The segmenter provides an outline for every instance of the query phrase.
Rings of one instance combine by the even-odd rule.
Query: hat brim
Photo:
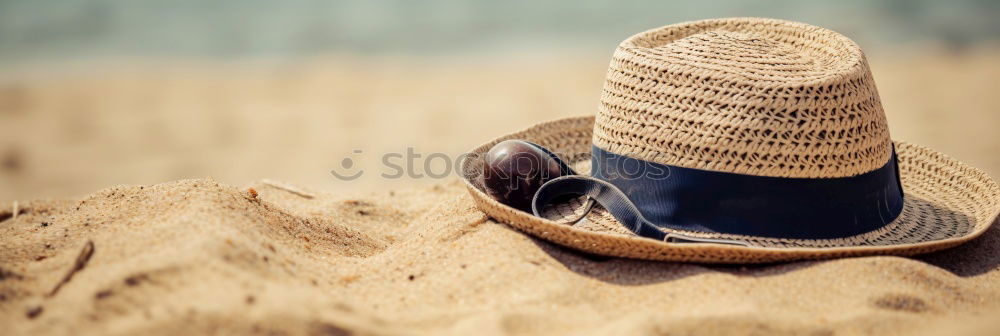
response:
[[[571,202],[546,210],[541,218],[505,205],[489,197],[482,184],[482,156],[494,145],[502,140],[519,139],[530,141],[552,150],[583,173],[589,170],[589,157],[594,120],[593,116],[563,119],[539,124],[522,131],[499,138],[474,149],[462,165],[462,177],[478,207],[491,217],[529,234],[551,242],[590,253],[611,256],[653,260],[716,263],[756,263],[869,255],[914,255],[955,247],[984,233],[1000,214],[1000,186],[985,173],[938,152],[917,145],[895,141],[901,180],[905,195],[903,212],[897,219],[879,230],[839,239],[785,239],[692,232],[679,233],[707,238],[722,238],[749,241],[754,247],[706,243],[668,243],[634,235],[602,209],[596,209],[583,221],[574,225],[560,223],[559,218],[571,218],[581,209],[580,202]]]

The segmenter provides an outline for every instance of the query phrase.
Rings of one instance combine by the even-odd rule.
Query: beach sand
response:
[[[556,117],[589,114],[596,104],[606,59],[484,67],[473,63],[418,67],[398,62],[348,61],[308,63],[276,73],[231,68],[157,72],[147,69],[11,80],[0,87],[4,163],[0,173],[0,333],[13,335],[226,333],[231,334],[457,334],[688,335],[997,334],[1000,330],[1000,230],[996,226],[978,239],[954,249],[918,257],[871,257],[747,266],[650,262],[588,255],[542,241],[495,222],[476,209],[463,186],[455,178],[387,180],[367,176],[353,183],[332,180],[328,172],[356,147],[370,153],[400,149],[401,144],[444,153],[461,152],[510,131]],[[942,54],[872,62],[895,138],[916,142],[949,153],[996,176],[1000,173],[1000,141],[994,130],[1000,123],[997,51],[955,55]],[[377,170],[377,157],[358,159],[358,169]]]
[[[5,220],[0,228],[0,260],[4,261],[0,286],[0,323],[15,334],[74,333],[126,334],[220,333],[411,334],[762,334],[970,334],[996,332],[1000,309],[1000,230],[994,228],[981,238],[953,250],[916,258],[874,257],[756,266],[715,266],[626,260],[587,255],[532,238],[491,220],[475,209],[464,188],[457,183],[350,198],[301,188],[297,194],[259,182],[242,189],[204,178],[144,186],[116,186],[75,201],[37,201],[22,205],[18,218]],[[60,287],[90,241],[93,251],[83,267]]]
[[[609,54],[485,59],[368,59],[346,56],[283,64],[227,63],[108,64],[64,69],[54,66],[0,77],[0,201],[79,196],[117,184],[150,184],[187,178],[208,176],[235,186],[266,177],[344,194],[426,186],[443,180],[427,178],[385,179],[379,174],[394,172],[382,166],[382,153],[405,154],[408,148],[422,156],[414,165],[415,174],[424,175],[426,157],[441,152],[452,158],[494,138],[547,120],[595,114],[606,73]],[[871,62],[893,138],[920,144],[940,151],[1000,177],[1000,140],[996,129],[1000,122],[1000,62],[999,47],[953,54],[936,51],[873,51]],[[349,173],[364,170],[368,174],[349,182],[336,180],[329,172],[340,167],[346,157],[355,163]],[[432,160],[434,173],[445,173],[443,160]]]

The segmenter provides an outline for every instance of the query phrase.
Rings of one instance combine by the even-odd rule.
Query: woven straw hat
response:
[[[596,115],[542,123],[477,147],[463,164],[463,177],[478,207],[493,218],[548,241],[595,254],[643,259],[724,263],[753,263],[880,254],[911,255],[953,247],[983,234],[1000,214],[1000,186],[985,173],[932,150],[892,139],[865,55],[853,41],[833,31],[797,22],[754,18],[729,18],[680,23],[640,33],[623,41],[614,52]],[[712,239],[734,239],[751,243],[747,246],[701,243],[672,243],[637,236],[599,207],[576,224],[564,224],[565,220],[584,213],[583,198],[548,208],[539,217],[501,204],[487,195],[483,183],[483,156],[493,145],[509,138],[531,141],[557,153],[580,174],[589,174],[592,146],[641,160],[679,167],[756,176],[791,178],[839,178],[859,175],[883,167],[895,152],[905,202],[897,219],[874,231],[836,239],[786,239],[690,231],[678,232],[688,236]]]

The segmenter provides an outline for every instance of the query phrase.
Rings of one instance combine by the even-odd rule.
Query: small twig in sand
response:
[[[12,217],[12,219],[16,219],[19,214],[19,204],[17,200],[13,201]]]
[[[54,296],[61,288],[65,284],[70,281],[75,274],[84,268],[93,254],[94,250],[94,245],[92,241],[87,241],[80,253],[77,257],[73,266],[60,282],[59,282],[47,296],[50,297]]]
[[[268,179],[264,179],[260,181],[261,183],[275,188],[280,189],[299,196],[309,199],[316,197],[314,195],[301,189],[291,185],[284,183]]]

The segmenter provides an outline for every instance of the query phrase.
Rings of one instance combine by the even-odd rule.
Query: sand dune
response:
[[[329,334],[730,334],[840,334],[985,333],[1000,330],[995,318],[1000,312],[1000,229],[994,228],[983,237],[959,248],[918,258],[876,257],[744,267],[649,262],[598,257],[571,251],[525,235],[483,216],[456,181],[425,188],[387,192],[353,198],[307,189],[300,195],[262,182],[240,189],[205,178],[152,185],[112,187],[78,200],[36,201],[24,204],[15,219],[7,206],[0,224],[0,321],[12,334],[87,333],[109,334],[215,332],[239,334],[298,333]],[[53,295],[52,291],[71,269],[88,241],[93,243],[93,253],[82,267]]]

